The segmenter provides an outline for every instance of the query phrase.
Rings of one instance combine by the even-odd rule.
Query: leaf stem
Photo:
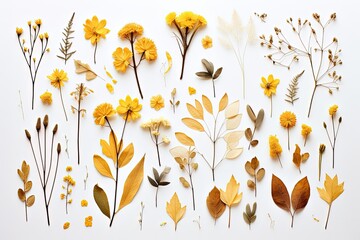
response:
[[[189,174],[190,181],[192,193],[192,197],[193,207],[194,212],[195,210],[195,196],[193,183],[192,178],[192,174]]]
[[[143,95],[141,90],[140,83],[138,78],[137,69],[138,65],[136,64],[134,48],[133,43],[134,45],[134,40],[135,40],[133,36],[133,33],[131,33],[131,37],[130,40],[132,55],[133,67],[136,79],[138,90],[141,97],[141,99],[143,99]]]
[[[94,55],[94,64],[96,64],[96,59],[97,45],[98,47],[97,40],[95,44]]]
[[[230,228],[231,220],[231,208],[229,205],[229,211],[228,224],[228,228]]]
[[[290,152],[290,141],[289,132],[289,128],[287,128],[288,144],[288,149]]]
[[[270,116],[272,119],[272,104],[273,106],[272,102],[273,103],[272,99],[272,95],[270,96],[271,106]]]
[[[215,87],[214,79],[212,79],[212,83],[213,87],[214,98],[216,98],[216,94]]]
[[[156,189],[155,200],[155,205],[157,209],[157,201],[158,195],[159,185]]]
[[[325,229],[326,231],[328,224],[329,218],[331,209],[332,203],[330,203],[329,206],[326,220]]]
[[[158,162],[159,166],[161,167],[160,153],[159,150],[158,136],[155,136],[155,138],[156,144],[155,142],[157,152]]]
[[[78,118],[77,121],[77,151],[78,161],[78,165],[80,165],[80,127],[81,107],[80,109],[81,105],[81,97],[83,88],[81,87],[82,85],[81,83],[80,88],[79,97],[78,101],[77,118]]]
[[[277,154],[277,155],[281,168],[283,168],[283,166],[279,156],[279,154]]]
[[[59,88],[60,92],[60,96],[62,104],[63,109],[65,116],[67,122],[68,120],[67,115],[64,105],[62,94],[61,85]]]

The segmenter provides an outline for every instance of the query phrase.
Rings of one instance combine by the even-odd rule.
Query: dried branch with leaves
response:
[[[256,218],[256,216],[257,204],[258,203],[254,202],[251,210],[250,204],[247,204],[246,207],[245,212],[243,212],[243,218],[245,222],[249,225],[249,229],[251,230],[251,224],[255,222]]]
[[[202,79],[206,80],[210,80],[212,81],[213,91],[214,98],[216,97],[215,84],[215,80],[220,76],[223,69],[222,67],[218,68],[214,73],[214,67],[213,63],[205,59],[202,59],[202,63],[206,69],[206,71],[196,72],[195,74]]]
[[[175,113],[176,107],[178,107],[180,103],[180,101],[179,100],[175,100],[176,92],[176,88],[174,88],[171,93],[171,99],[169,101],[172,108],[173,110],[174,115]]]
[[[258,140],[254,139],[253,140],[256,130],[259,129],[263,121],[264,117],[264,110],[262,109],[261,108],[256,116],[250,105],[247,105],[247,112],[249,117],[252,121],[254,124],[254,128],[252,132],[251,128],[247,128],[245,131],[245,136],[246,138],[249,142],[248,151],[250,148],[250,146],[255,147],[259,142]]]
[[[156,208],[157,206],[158,191],[160,186],[166,186],[170,184],[170,182],[166,181],[164,181],[164,179],[169,173],[171,169],[170,167],[165,167],[163,171],[162,171],[160,175],[159,172],[154,168],[153,167],[153,172],[154,178],[152,178],[149,176],[147,176],[149,181],[152,186],[156,188],[155,200],[155,204]]]
[[[18,196],[20,200],[20,201],[24,203],[25,211],[25,215],[26,223],[28,220],[28,207],[30,207],[34,204],[35,200],[35,196],[33,195],[27,197],[26,195],[32,188],[32,181],[29,181],[28,179],[30,171],[30,166],[25,162],[27,161],[23,161],[22,164],[21,169],[17,169],[17,172],[19,176],[23,183],[23,188],[19,188],[18,191]]]
[[[247,161],[245,164],[245,169],[248,174],[255,179],[254,180],[254,181],[249,179],[247,182],[247,186],[252,190],[254,190],[255,196],[256,198],[257,194],[257,183],[260,182],[263,178],[265,174],[265,169],[263,168],[257,169],[259,166],[259,162],[257,158],[258,157],[255,157],[251,159],[251,163],[250,161]]]
[[[299,97],[297,95],[299,87],[298,89],[298,86],[299,78],[304,74],[305,70],[303,70],[303,71],[295,76],[289,84],[289,85],[288,89],[287,87],[288,93],[284,95],[286,96],[285,101],[291,103],[293,105],[295,104],[293,103],[299,99]]]
[[[290,27],[297,41],[291,43],[288,36],[287,38],[280,28],[276,27],[274,29],[276,37],[271,35],[267,38],[264,34],[260,36],[261,41],[260,45],[274,51],[266,56],[274,65],[282,66],[290,69],[292,64],[300,60],[300,57],[304,57],[308,59],[310,66],[311,78],[313,79],[314,85],[308,110],[308,118],[310,115],[316,90],[320,87],[328,89],[328,90],[331,95],[334,89],[339,90],[339,83],[342,78],[335,70],[337,66],[342,65],[342,61],[339,56],[340,56],[341,50],[338,45],[338,39],[334,36],[330,41],[326,31],[329,25],[336,20],[336,13],[331,14],[327,21],[322,21],[319,14],[313,13],[313,19],[316,24],[312,24],[312,21],[299,19],[295,21],[291,18],[287,19],[286,22]],[[325,76],[331,79],[329,80],[325,80]]]
[[[73,21],[75,16],[75,12],[74,12],[68,23],[68,25],[64,28],[64,32],[62,33],[64,36],[63,40],[62,38],[62,43],[60,43],[60,47],[59,49],[62,55],[57,55],[57,57],[63,60],[66,66],[66,63],[76,51],[70,50],[70,49],[72,46],[72,40],[74,37],[70,36],[76,31],[72,30]]]

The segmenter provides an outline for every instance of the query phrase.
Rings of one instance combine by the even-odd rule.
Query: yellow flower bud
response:
[[[19,36],[23,33],[23,29],[22,28],[18,28],[17,26],[16,31],[17,35]]]
[[[35,24],[39,26],[42,24],[42,20],[41,19],[37,19],[36,21],[35,19]]]

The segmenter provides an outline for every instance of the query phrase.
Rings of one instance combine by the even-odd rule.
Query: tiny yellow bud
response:
[[[37,19],[36,21],[35,19],[35,25],[36,23],[39,27],[42,23],[42,20],[41,19]]]
[[[17,35],[19,36],[23,33],[23,29],[22,28],[18,28],[17,26],[16,31]]]

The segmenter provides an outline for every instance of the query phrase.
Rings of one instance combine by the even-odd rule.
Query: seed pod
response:
[[[43,122],[44,128],[46,129],[48,125],[49,119],[48,120],[48,115],[45,115]]]
[[[39,118],[37,119],[36,128],[37,132],[39,132],[41,128],[41,118]]]
[[[31,136],[29,132],[27,131],[29,130],[25,130],[25,133],[28,140],[31,141]]]
[[[60,154],[61,150],[61,146],[59,142],[57,146],[57,153]]]
[[[319,148],[319,151],[321,154],[324,153],[325,149],[326,149],[326,145],[325,144],[321,144]]]
[[[58,124],[57,123],[53,129],[53,134],[54,136],[57,132],[58,128]]]

